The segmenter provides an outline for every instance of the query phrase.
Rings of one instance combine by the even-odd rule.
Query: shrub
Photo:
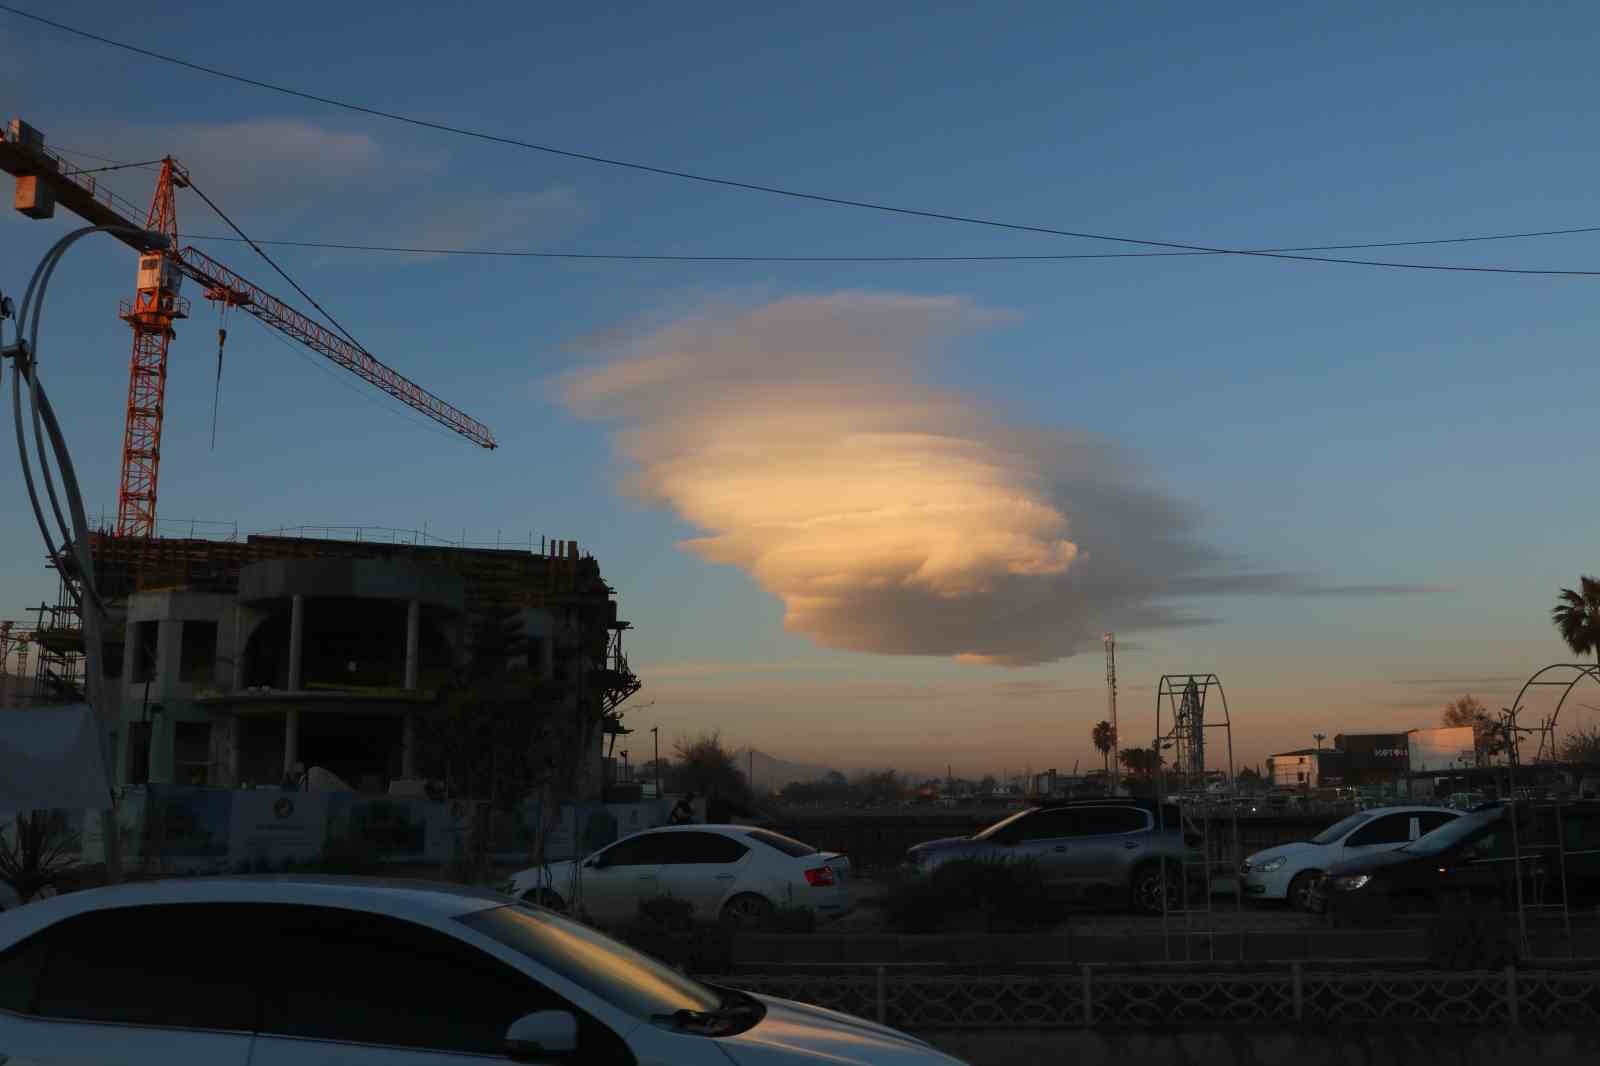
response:
[[[985,932],[1028,929],[1055,924],[1061,919],[1062,910],[1050,894],[1042,873],[1034,862],[960,860],[943,865],[930,874],[905,876],[891,885],[884,898],[885,918],[891,928],[908,933],[935,932],[966,920],[975,920]]]
[[[771,925],[772,931],[782,933],[813,933],[817,927],[817,914],[813,908],[801,906],[779,906],[773,913]]]
[[[661,895],[652,898],[641,900],[638,905],[638,914],[642,922],[664,929],[681,931],[689,929],[693,925],[694,915],[694,907],[691,901],[667,895]]]

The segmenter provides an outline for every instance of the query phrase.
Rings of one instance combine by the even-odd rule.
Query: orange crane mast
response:
[[[187,170],[170,157],[163,159],[150,209],[144,213],[98,184],[93,177],[46,149],[42,134],[17,118],[6,127],[0,140],[0,168],[16,177],[15,209],[33,219],[51,218],[57,203],[90,222],[160,233],[168,239],[166,248],[153,251],[135,234],[115,234],[140,253],[135,296],[120,305],[120,316],[134,330],[115,534],[122,537],[154,537],[168,356],[176,321],[187,317],[191,305],[179,292],[185,276],[202,285],[204,298],[244,310],[268,326],[319,353],[432,420],[486,449],[498,446],[489,428],[389,367],[353,341],[334,332],[193,247],[179,247],[175,190],[192,187]]]

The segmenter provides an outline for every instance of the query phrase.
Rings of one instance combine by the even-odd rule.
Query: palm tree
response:
[[[1558,604],[1552,609],[1552,620],[1568,647],[1578,656],[1593,652],[1600,664],[1600,579],[1585,575],[1580,578],[1580,590],[1563,588],[1558,597]]]
[[[1115,733],[1109,721],[1102,720],[1093,727],[1092,738],[1094,746],[1102,755],[1105,762],[1106,774],[1110,775],[1110,755],[1115,743]]]

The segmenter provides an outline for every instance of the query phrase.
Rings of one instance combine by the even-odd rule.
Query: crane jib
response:
[[[338,335],[190,245],[176,254],[182,272],[204,287],[207,299],[221,299],[246,311],[269,326],[316,351],[438,423],[486,449],[498,447],[490,429],[386,365],[365,350]]]

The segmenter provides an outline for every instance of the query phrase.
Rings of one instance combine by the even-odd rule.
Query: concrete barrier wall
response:
[[[1039,1066],[1061,1062],[1078,1066],[1134,1066],[1146,1063],[1180,1063],[1189,1066],[1467,1066],[1505,1066],[1524,1063],[1545,1066],[1600,1063],[1600,1029],[1464,1030],[1441,1027],[1214,1029],[1149,1030],[1143,1029],[1076,1031],[1018,1029],[963,1032],[930,1032],[917,1034],[941,1049],[976,1066]]]

